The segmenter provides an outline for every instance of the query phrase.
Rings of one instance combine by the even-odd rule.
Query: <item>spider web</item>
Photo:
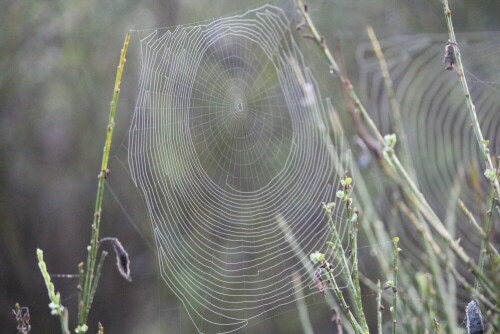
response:
[[[128,158],[134,183],[143,191],[155,240],[161,277],[182,302],[199,333],[234,332],[262,315],[294,308],[298,298],[322,298],[312,284],[313,266],[308,257],[311,252],[324,249],[330,236],[322,203],[337,201],[335,216],[341,237],[346,240],[347,222],[342,218],[345,208],[335,194],[350,161],[340,160],[342,145],[332,141],[320,93],[290,30],[290,23],[281,8],[265,5],[238,15],[222,18],[198,25],[140,31],[141,67],[138,97],[130,129]]]
[[[466,105],[463,91],[455,71],[446,71],[443,63],[444,49],[448,36],[444,34],[426,35],[396,36],[380,42],[394,83],[396,98],[400,105],[402,124],[419,185],[425,197],[444,221],[450,220],[450,199],[452,204],[460,198],[477,217],[487,210],[485,206],[490,187],[486,178],[481,176],[485,169]],[[494,158],[500,154],[500,52],[500,40],[498,32],[478,32],[458,35],[458,45],[465,68],[465,74],[483,134],[489,142],[490,153]],[[360,85],[362,93],[367,98],[369,111],[383,134],[396,131],[392,128],[387,95],[379,65],[370,43],[364,43],[358,46],[357,61],[360,71]],[[475,233],[470,233],[470,225],[467,219],[455,205],[454,212],[457,231],[449,231],[464,241],[460,244],[472,253],[477,255],[480,239]]]
[[[474,135],[462,88],[456,77],[456,71],[445,71],[442,62],[447,34],[429,35],[399,36],[381,42],[394,84],[396,97],[401,107],[403,128],[408,138],[411,154],[419,157],[413,161],[418,178],[425,193],[432,197],[436,208],[441,212],[445,211],[447,198],[442,195],[442,189],[450,189],[460,167],[465,169],[465,174],[470,173],[481,174],[485,167],[473,162],[482,160],[477,141]],[[498,33],[483,32],[458,35],[458,46],[465,64],[465,75],[469,84],[472,98],[476,106],[479,122],[485,138],[489,140],[490,153],[494,156],[500,155],[500,63],[500,39]],[[392,132],[388,101],[378,62],[374,54],[370,43],[363,43],[358,48],[358,60],[361,76],[360,81],[361,89],[368,98],[371,113],[383,133]],[[463,184],[464,197],[474,198],[474,190],[471,184]],[[481,182],[482,191],[488,188],[487,182]]]

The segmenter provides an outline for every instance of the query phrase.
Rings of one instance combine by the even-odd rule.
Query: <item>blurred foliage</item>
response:
[[[53,273],[76,273],[78,263],[84,259],[89,238],[98,169],[104,137],[108,106],[112,93],[115,68],[124,34],[130,27],[135,29],[183,24],[228,14],[259,4],[255,1],[189,0],[118,1],[48,0],[27,1],[1,0],[0,5],[0,166],[0,324],[0,333],[14,332],[16,322],[10,311],[16,302],[30,307],[32,331],[39,333],[57,333],[57,320],[49,315],[47,295],[36,264],[35,248],[42,248]],[[108,189],[104,199],[103,236],[117,236],[129,252],[134,280],[131,284],[122,279],[109,263],[105,267],[90,319],[91,325],[101,321],[107,333],[152,333],[160,327],[154,323],[161,317],[163,333],[184,333],[189,325],[181,307],[169,291],[161,301],[158,296],[161,284],[156,268],[156,256],[150,244],[149,226],[142,201],[123,168],[127,128],[135,102],[138,70],[138,40],[133,38],[117,115],[118,131],[114,145],[115,155],[112,159],[111,189],[117,194],[119,202],[114,199]],[[311,14],[329,41],[342,40],[342,53],[352,77],[356,77],[354,49],[359,42],[366,40],[365,25],[373,26],[379,38],[408,34],[446,32],[440,1],[386,0],[310,0]],[[500,30],[500,2],[495,0],[457,1],[452,2],[456,31],[471,31]],[[298,322],[280,317],[248,331],[297,333],[300,329]],[[66,306],[76,309],[76,280],[53,278]],[[331,331],[329,317],[314,319],[316,333]],[[298,18],[292,1],[280,1],[294,19]],[[69,318],[73,329],[74,312]]]

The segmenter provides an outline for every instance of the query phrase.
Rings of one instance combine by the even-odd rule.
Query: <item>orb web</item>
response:
[[[428,201],[444,221],[449,218],[450,200],[454,189],[458,189],[458,196],[473,213],[481,215],[484,208],[481,203],[486,203],[490,187],[483,173],[485,169],[477,140],[474,134],[463,91],[455,71],[446,71],[443,63],[444,49],[448,36],[444,34],[428,35],[399,36],[381,41],[382,50],[385,56],[394,85],[395,94],[400,106],[402,123],[419,186]],[[457,35],[458,48],[464,63],[466,77],[485,139],[489,140],[490,153],[494,158],[500,154],[500,57],[500,34],[493,32],[479,32]],[[361,90],[368,102],[368,109],[383,134],[396,131],[391,124],[390,107],[379,65],[370,43],[363,43],[357,49],[357,60],[360,71]],[[457,238],[463,238],[461,245],[476,255],[480,240],[470,230],[467,218],[459,210],[455,209],[457,232]]]
[[[128,158],[133,180],[143,192],[157,248],[160,273],[165,282],[183,303],[197,330],[204,333],[221,333],[232,332],[267,314],[293,308],[297,298],[321,298],[312,281],[314,269],[308,258],[311,252],[324,249],[330,235],[322,203],[338,202],[334,213],[341,237],[346,241],[346,223],[343,218],[345,208],[335,194],[350,162],[339,158],[343,146],[331,140],[320,93],[290,30],[290,23],[281,8],[265,5],[238,15],[217,19],[204,24],[140,32],[141,66],[138,97],[130,130]]]

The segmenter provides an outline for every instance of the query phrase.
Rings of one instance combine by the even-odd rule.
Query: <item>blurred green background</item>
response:
[[[129,30],[191,23],[233,13],[261,4],[257,1],[229,0],[110,1],[82,0],[11,1],[1,0],[0,5],[0,299],[0,333],[14,333],[16,323],[10,311],[16,302],[30,308],[33,333],[58,333],[58,320],[49,314],[47,293],[36,263],[35,248],[43,248],[50,273],[75,274],[79,262],[85,259],[90,232],[98,173],[117,62],[125,33]],[[136,99],[139,67],[137,35],[133,34],[123,80],[117,118],[117,130],[112,149],[110,186],[105,192],[102,236],[117,236],[128,251],[131,258],[133,283],[128,283],[116,273],[111,255],[108,259],[90,317],[90,324],[103,323],[107,333],[190,333],[192,329],[182,307],[169,291],[165,291],[157,272],[156,257],[145,209],[140,195],[127,175],[126,160],[127,129]],[[342,51],[351,78],[357,78],[354,54],[357,45],[366,40],[365,26],[372,25],[380,39],[407,34],[444,33],[446,29],[440,2],[436,0],[322,0],[310,0],[309,5],[311,14],[328,41],[342,40]],[[451,1],[456,32],[500,31],[500,1],[493,0]],[[74,328],[76,304],[76,280],[54,278],[56,286],[63,296],[63,304],[70,308],[70,326]],[[299,322],[280,317],[263,321],[258,330],[263,333],[300,333]],[[332,331],[329,318],[315,320],[315,333],[328,333]],[[292,23],[299,23],[292,0],[277,2],[289,13]]]

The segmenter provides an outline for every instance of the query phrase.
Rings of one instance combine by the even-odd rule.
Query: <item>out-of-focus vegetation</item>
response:
[[[49,316],[47,294],[36,264],[35,248],[42,248],[52,273],[68,274],[77,272],[77,264],[85,259],[90,233],[96,184],[109,102],[111,97],[116,64],[124,34],[131,28],[135,29],[183,24],[229,14],[261,3],[249,1],[108,1],[2,1],[0,8],[0,155],[0,331],[4,333],[14,332],[16,322],[10,311],[17,302],[30,308],[32,331],[42,333],[55,333],[59,330],[57,320]],[[163,284],[157,273],[155,256],[144,206],[123,165],[127,128],[135,102],[138,70],[138,42],[133,35],[117,115],[117,129],[111,161],[111,189],[117,196],[117,201],[108,190],[104,200],[102,235],[118,237],[127,249],[132,261],[133,283],[124,281],[109,263],[105,268],[90,317],[90,324],[103,323],[107,333],[153,333],[160,328],[165,333],[184,333],[188,325],[182,306],[169,291],[159,299]],[[329,42],[341,41],[341,51],[351,78],[357,77],[354,51],[359,42],[366,41],[365,26],[370,24],[380,38],[410,34],[445,33],[446,27],[439,1],[385,0],[363,1],[311,0],[311,15]],[[491,0],[465,1],[452,2],[456,31],[500,31],[500,2]],[[74,308],[76,303],[76,280],[52,278],[62,295],[64,304]],[[302,331],[297,323],[284,321],[285,316],[263,322],[261,331],[294,333]],[[331,332],[330,318],[314,319],[315,333]],[[291,18],[298,20],[293,1],[281,1]],[[304,54],[314,59],[309,51]]]

